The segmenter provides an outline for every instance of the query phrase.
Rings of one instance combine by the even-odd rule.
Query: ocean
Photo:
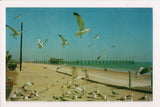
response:
[[[147,67],[151,66],[152,68],[152,62],[135,62],[134,64],[120,63],[122,64],[118,63],[114,63],[100,64],[78,64],[80,65],[74,64],[66,64],[69,66],[83,67],[87,68],[102,69],[104,70],[106,67],[108,71],[109,70],[121,72],[128,72],[129,71],[134,72],[138,71],[140,67]],[[149,72],[148,74],[150,74]]]

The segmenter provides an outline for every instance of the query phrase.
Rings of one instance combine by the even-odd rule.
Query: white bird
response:
[[[10,29],[10,30],[14,33],[9,35],[14,36],[12,37],[16,39],[16,36],[21,35],[22,31],[17,32],[15,29],[8,25],[5,26]]]
[[[93,39],[98,39],[100,37],[98,33]]]
[[[40,44],[40,39],[38,37],[37,41],[38,39],[38,43],[37,43],[39,48],[43,48],[44,44],[48,41],[48,39],[44,41],[41,43]]]
[[[16,98],[17,96],[15,92],[11,97],[12,98]]]
[[[112,94],[117,95],[118,95],[118,93],[114,91],[116,90],[112,89]]]
[[[21,16],[23,16],[22,13],[21,15],[13,17],[13,20],[17,18],[20,19]]]
[[[69,45],[68,41],[62,36],[60,35],[58,36],[61,38],[62,42],[61,46]]]
[[[72,99],[76,100],[77,98],[77,93],[75,96],[74,95]]]
[[[106,48],[101,50],[100,53],[104,52],[104,51],[109,49],[110,48],[114,48],[116,46],[110,46],[112,47],[108,47]]]
[[[72,67],[72,78],[74,79],[78,77],[78,73],[76,67]]]
[[[148,98],[147,93],[144,93],[146,94],[142,97],[137,100],[144,100]]]
[[[24,98],[24,100],[28,100],[28,93]]]
[[[66,94],[69,95],[71,95],[71,93],[67,88],[67,90]]]
[[[97,97],[96,93],[94,91],[93,95],[93,99],[96,99]]]
[[[106,93],[102,95],[102,100],[107,100]]]
[[[119,99],[116,100],[126,100],[127,96],[126,98],[126,95],[125,95]]]
[[[107,55],[101,55],[97,57],[97,61],[98,60],[102,57],[105,57]]]
[[[26,81],[25,86],[31,86],[35,83],[31,82],[27,82]]]
[[[78,13],[74,12],[73,13],[76,19],[79,29],[80,30],[76,32],[76,37],[80,36],[80,38],[82,38],[82,34],[84,34],[88,32],[89,30],[90,32],[90,28],[85,28],[84,22],[82,18]]]
[[[138,71],[136,72],[135,73],[135,78],[136,78],[140,75],[144,74],[148,72],[151,72],[152,71],[152,67],[148,67],[144,68],[145,67],[140,67]]]
[[[85,75],[86,80],[87,79],[88,80],[91,76],[89,72],[85,69],[81,71],[83,71]]]
[[[133,96],[133,92],[130,93],[130,94],[125,97],[129,98],[132,98]]]

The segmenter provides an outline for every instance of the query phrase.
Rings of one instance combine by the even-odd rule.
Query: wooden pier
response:
[[[47,64],[75,64],[80,65],[84,65],[88,64],[86,65],[93,64],[134,64],[134,61],[132,60],[65,60],[55,61],[57,62],[52,61],[52,62],[48,60],[35,60],[37,61],[32,61],[32,63]]]

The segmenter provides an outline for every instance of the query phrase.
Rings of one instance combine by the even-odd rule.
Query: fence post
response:
[[[129,88],[131,88],[131,72],[129,71],[128,70],[129,74]]]
[[[152,71],[151,74],[151,88],[153,86],[153,82]]]

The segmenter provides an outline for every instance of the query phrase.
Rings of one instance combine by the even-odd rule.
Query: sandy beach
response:
[[[18,72],[18,75],[16,76],[16,80],[12,90],[7,100],[8,101],[104,101],[102,97],[97,95],[97,97],[92,99],[93,95],[92,94],[88,94],[98,90],[100,95],[105,94],[107,97],[108,101],[116,101],[125,95],[129,95],[132,91],[134,93],[132,99],[133,97],[133,101],[147,101],[152,100],[152,92],[150,76],[148,75],[142,75],[137,78],[137,79],[133,78],[133,73],[132,76],[132,87],[135,88],[143,89],[143,91],[136,91],[125,89],[118,88],[105,85],[103,85],[105,84],[110,84],[110,85],[128,87],[128,83],[129,79],[128,73],[111,71],[107,71],[95,69],[92,69],[86,68],[91,75],[90,80],[98,81],[99,82],[99,83],[90,82],[92,81],[87,81],[84,79],[80,79],[75,81],[74,85],[70,88],[68,88],[66,84],[70,81],[72,80],[72,76],[67,75],[72,73],[71,72],[71,67],[67,66],[63,66],[59,71],[60,72],[56,72],[56,68],[60,65],[43,64],[26,63],[22,63],[22,71],[19,71],[19,67],[15,72]],[[27,86],[27,90],[33,90],[38,93],[38,94],[39,95],[25,99],[23,98],[28,94],[26,90],[23,94],[15,98],[12,98],[12,97],[16,90],[19,90],[23,88],[24,84],[28,83],[26,82],[30,82],[34,83],[33,85],[29,86]],[[81,95],[77,99],[73,99],[74,95],[75,94],[65,95],[62,94],[66,93],[68,89],[71,93],[75,90],[76,86],[82,88],[85,86],[85,94]],[[77,67],[76,67],[79,76],[85,78],[84,74],[81,70],[85,68]],[[144,96],[146,90],[151,92],[147,94],[147,98],[143,100],[139,99]],[[112,89],[113,89],[118,93],[117,95],[113,95],[112,93]],[[130,101],[131,99],[130,97],[123,101]],[[103,84],[99,84],[100,82],[101,83],[105,83]],[[54,97],[56,96],[57,98]]]

